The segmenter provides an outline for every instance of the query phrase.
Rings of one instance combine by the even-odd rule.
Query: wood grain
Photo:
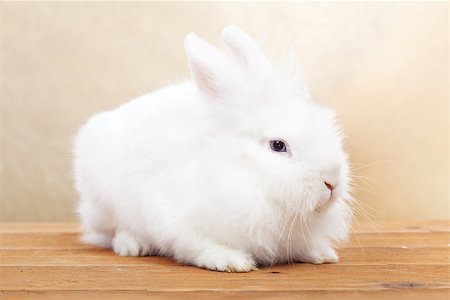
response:
[[[165,258],[153,257],[136,258],[134,257],[121,257],[109,250],[99,249],[92,249],[88,251],[81,249],[34,249],[30,250],[26,249],[11,249],[7,250],[0,250],[0,265],[5,266],[101,266],[107,264],[112,264],[116,266],[145,265],[156,261],[166,260]],[[444,264],[448,262],[450,251],[450,247],[410,248],[398,248],[370,247],[368,248],[344,248],[339,251],[340,259],[339,265],[375,265],[398,264],[424,264],[422,265]],[[39,256],[39,260],[35,259]]]
[[[163,257],[119,257],[109,250],[79,244],[79,227],[75,224],[29,224],[19,223],[0,224],[0,285],[1,297],[5,299],[49,299],[72,298],[108,299],[138,299],[151,297],[155,299],[178,298],[216,299],[226,297],[243,297],[247,299],[271,299],[296,297],[302,299],[377,299],[384,298],[407,299],[447,299],[450,290],[449,269],[450,248],[449,243],[449,221],[412,222],[401,222],[394,221],[380,223],[377,229],[355,230],[349,242],[339,252],[341,258],[339,263],[322,265],[300,264],[276,266],[245,274],[233,274],[213,272],[189,266],[183,266]]]

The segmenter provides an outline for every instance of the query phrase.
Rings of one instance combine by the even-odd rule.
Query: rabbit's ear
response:
[[[251,37],[234,25],[229,25],[223,29],[222,34],[222,38],[232,51],[233,54],[238,63],[244,67],[249,69],[264,70],[269,68],[270,66],[268,62],[263,55],[259,47],[255,41]]]
[[[186,36],[184,43],[185,50],[187,54],[190,69],[192,73],[195,82],[199,90],[206,95],[214,98],[218,98],[222,96],[224,87],[222,82],[225,76],[226,68],[227,64],[225,56],[215,48],[203,40],[193,33],[191,33]]]

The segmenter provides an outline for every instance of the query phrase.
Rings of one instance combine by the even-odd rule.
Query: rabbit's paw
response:
[[[327,245],[321,245],[323,246],[319,247],[309,250],[307,257],[302,261],[309,262],[315,264],[333,263],[337,263],[339,261],[339,257],[338,256],[333,248]]]
[[[137,241],[128,233],[124,231],[120,231],[118,232],[117,232],[113,239],[112,244],[113,249],[118,255],[123,256],[138,256],[142,255],[140,247]]]
[[[212,249],[204,250],[202,254],[198,256],[195,262],[197,266],[211,270],[225,272],[248,272],[254,270],[258,270],[256,266],[255,262],[252,257],[248,254],[239,250],[235,250],[224,247],[219,247],[219,246]]]

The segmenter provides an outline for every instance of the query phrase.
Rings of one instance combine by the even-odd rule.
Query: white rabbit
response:
[[[281,75],[268,63],[253,40],[235,26],[227,26],[222,33],[223,40],[231,48],[232,56],[226,56],[191,32],[185,39],[185,47],[193,79],[140,97],[114,110],[95,115],[80,129],[74,144],[74,169],[77,188],[81,196],[78,210],[84,231],[82,239],[86,243],[112,249],[121,256],[158,255],[170,257],[179,262],[218,271],[247,272],[261,266],[292,262],[332,263],[339,261],[334,248],[347,238],[351,217],[347,155],[342,148],[342,137],[331,110],[314,104],[302,82]]]

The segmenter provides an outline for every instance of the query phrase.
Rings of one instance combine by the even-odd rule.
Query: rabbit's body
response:
[[[195,81],[187,81],[138,98],[114,110],[96,115],[80,130],[75,141],[75,172],[77,188],[81,195],[79,212],[84,230],[83,240],[88,243],[111,248],[120,255],[162,255],[171,257],[181,262],[220,271],[250,271],[256,267],[256,263],[264,265],[294,261],[320,263],[338,261],[332,244],[347,237],[350,211],[345,201],[348,170],[345,153],[341,151],[340,136],[335,127],[333,115],[326,109],[312,105],[308,99],[292,102],[270,103],[271,93],[279,95],[284,86],[277,86],[258,94],[263,85],[256,80],[258,87],[248,85],[246,76],[240,78],[247,83],[244,88],[232,88],[226,84],[207,86],[212,80],[203,81],[205,67],[196,69],[195,55],[191,53],[191,65]],[[275,153],[269,148],[267,139],[280,136],[292,143],[287,153]],[[250,103],[236,108],[238,101],[260,98],[261,104],[257,109]],[[260,124],[261,117],[264,121],[271,118],[280,120],[275,124]],[[220,93],[222,86],[224,92],[215,103],[211,98]],[[281,97],[292,98],[292,91],[284,91]],[[333,182],[334,194],[327,187],[329,182]],[[231,34],[243,34],[231,28]],[[220,104],[228,98],[235,100]],[[191,37],[191,44],[198,41]]]

